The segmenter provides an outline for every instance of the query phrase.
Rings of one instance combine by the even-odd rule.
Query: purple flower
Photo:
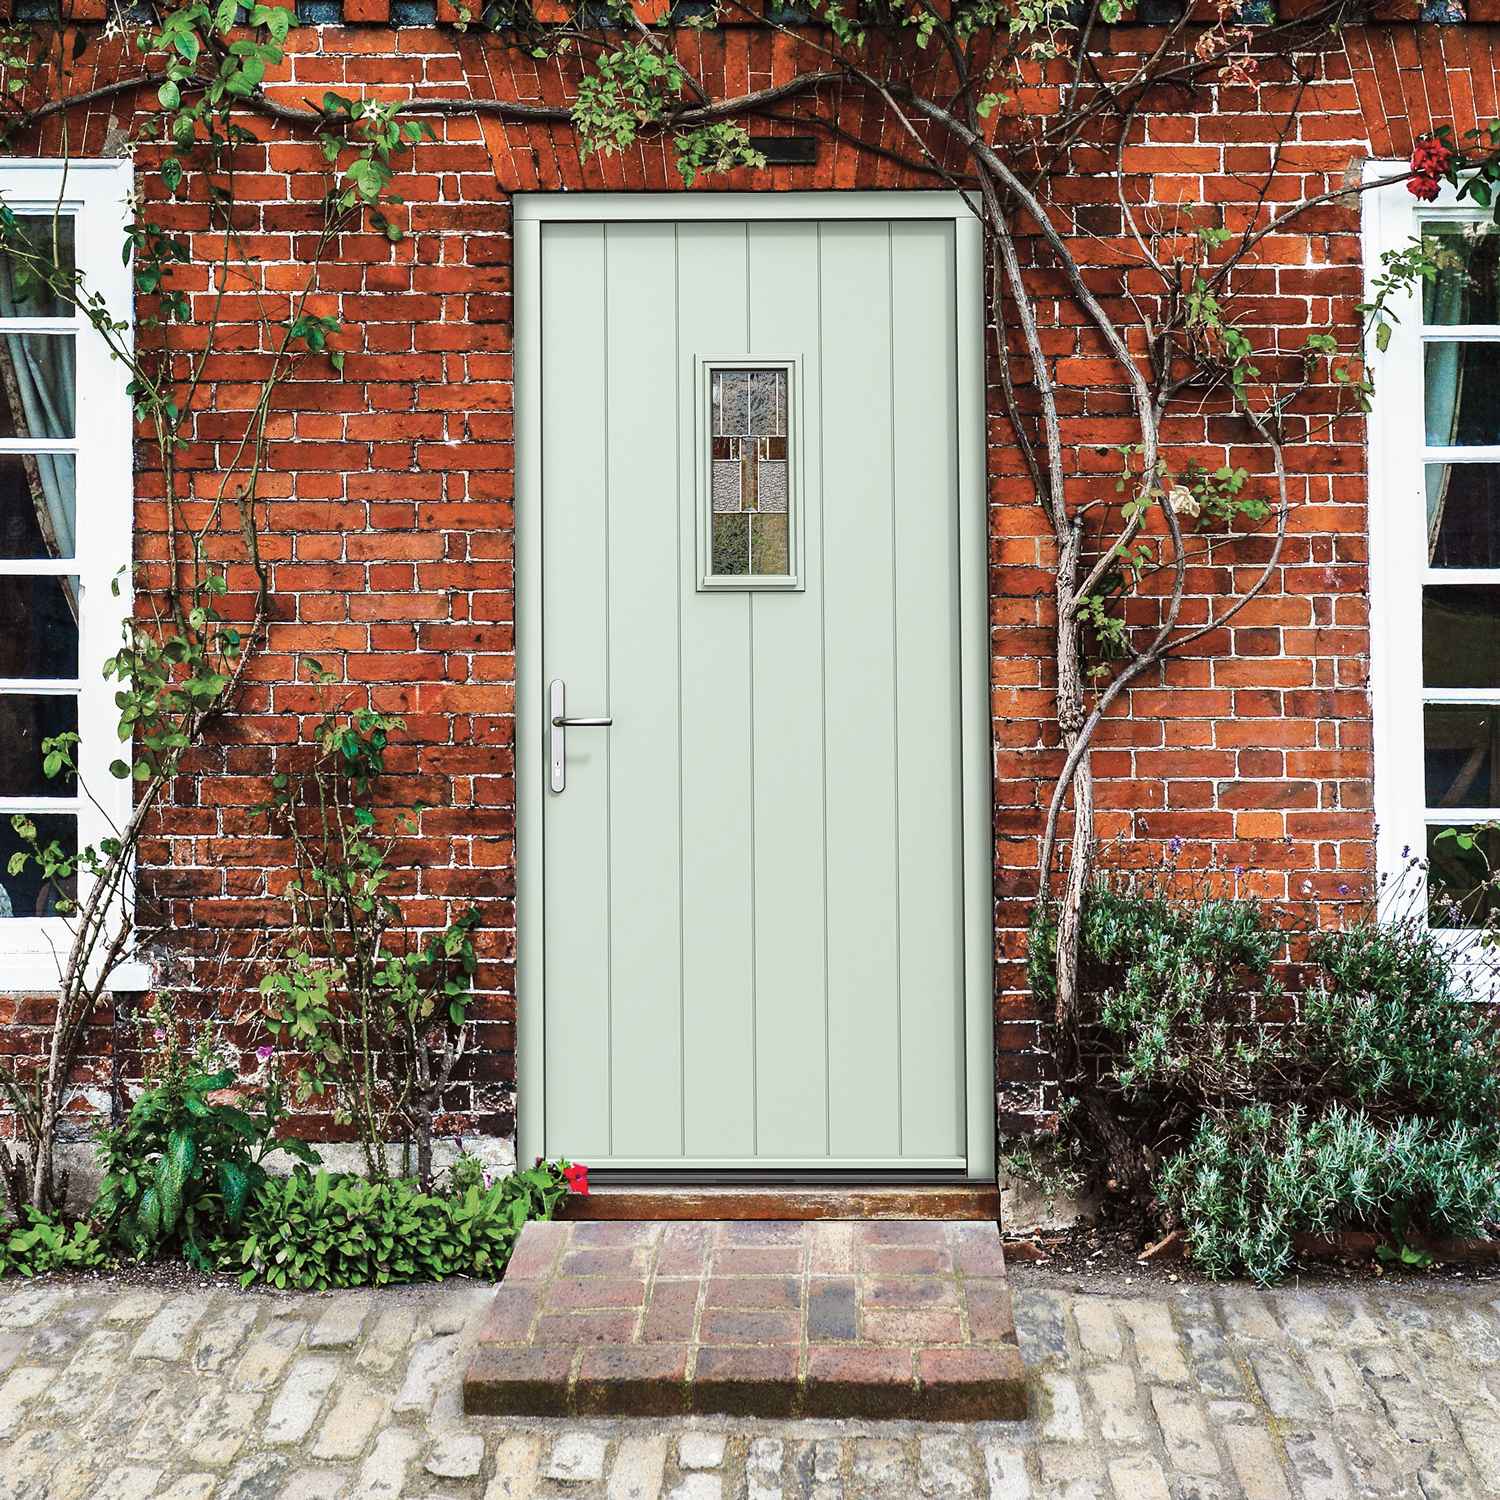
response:
[[[1180,836],[1174,835],[1169,842],[1169,852],[1174,856],[1180,853],[1183,846],[1183,842]]]
[[[1337,887],[1339,895],[1346,895],[1349,891],[1348,885],[1342,883]]]
[[[257,1049],[256,1054],[259,1061],[262,1063],[268,1062],[273,1055],[274,1049],[269,1045],[263,1045]]]

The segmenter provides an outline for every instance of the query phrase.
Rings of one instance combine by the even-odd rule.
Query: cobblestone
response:
[[[91,1280],[32,1287],[0,1282],[0,1500],[526,1500],[1398,1500],[1495,1500],[1500,1494],[1500,1302],[1493,1285],[1383,1284],[1360,1290],[1141,1289],[1104,1280],[1087,1290],[1029,1267],[1012,1273],[1021,1339],[1031,1362],[1032,1418],[943,1426],[879,1420],[619,1419],[464,1419],[457,1399],[461,1372],[488,1309],[484,1287],[416,1288],[306,1298],[222,1288],[170,1296]]]

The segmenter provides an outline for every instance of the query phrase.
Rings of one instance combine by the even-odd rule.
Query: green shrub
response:
[[[92,1213],[103,1237],[137,1259],[147,1259],[175,1247],[199,1270],[215,1266],[213,1242],[238,1228],[252,1198],[268,1180],[262,1162],[270,1150],[283,1149],[305,1161],[317,1162],[317,1153],[300,1141],[276,1138],[286,1112],[270,1057],[256,1115],[228,1099],[213,1097],[234,1084],[234,1070],[218,1066],[206,1029],[184,1041],[159,1012],[152,1015],[147,1083],[121,1126],[101,1129],[96,1150],[105,1172]]]
[[[1125,1093],[1137,1096],[1146,1090],[1190,1084],[1208,1062],[1218,1070],[1253,1067],[1267,1043],[1247,1025],[1259,1000],[1275,997],[1277,986],[1273,968],[1286,937],[1268,922],[1264,908],[1254,902],[1214,899],[1189,904],[1126,889],[1101,887],[1085,909],[1083,926],[1084,980],[1096,997],[1098,1025],[1114,1039],[1113,1076]]]
[[[90,1223],[83,1221],[69,1223],[59,1215],[42,1213],[27,1205],[19,1220],[0,1222],[0,1276],[34,1277],[54,1272],[93,1269],[105,1266],[110,1261],[107,1249]]]
[[[1294,1103],[1281,1110],[1262,1104],[1242,1109],[1222,1121],[1204,1118],[1189,1145],[1162,1165],[1156,1190],[1163,1209],[1182,1222],[1191,1256],[1213,1278],[1244,1273],[1263,1285],[1283,1278],[1293,1261],[1293,1235],[1359,1229],[1396,1232],[1401,1238],[1416,1230],[1456,1236],[1484,1236],[1488,1225],[1500,1219],[1500,1164],[1492,1143],[1462,1124],[1412,1118],[1385,1125],[1337,1103],[1315,1116]]]
[[[1490,1131],[1500,1131],[1500,1036],[1490,1012],[1464,996],[1455,980],[1451,956],[1439,938],[1417,924],[1364,922],[1345,930],[1318,934],[1312,941],[1309,954],[1321,971],[1306,997],[1305,1010],[1310,1050],[1331,1069],[1338,1091],[1359,1104],[1428,1113]]]
[[[550,1218],[570,1189],[567,1164],[539,1163],[534,1168],[514,1173],[487,1187],[473,1181],[472,1171],[460,1171],[457,1184],[442,1192],[426,1193],[408,1179],[371,1180],[299,1167],[287,1178],[269,1180],[256,1195],[240,1235],[218,1247],[222,1267],[237,1271],[243,1285],[259,1281],[275,1287],[308,1290],[439,1280],[458,1274],[494,1279],[502,1272],[523,1225],[531,1218]]]
[[[1064,1071],[1059,1085],[1063,1159],[1092,1166],[1094,1179],[1153,1219],[1155,1232],[1181,1227],[1191,1254],[1212,1276],[1244,1273],[1266,1282],[1286,1273],[1296,1232],[1365,1228],[1400,1237],[1412,1230],[1482,1236],[1500,1220],[1500,1035],[1492,1011],[1469,1000],[1448,947],[1416,923],[1364,921],[1334,932],[1302,933],[1276,908],[1248,901],[1179,898],[1144,878],[1101,882],[1089,893],[1082,915],[1078,1014],[1073,1029],[1054,1040]],[[1039,1001],[1050,1006],[1053,915],[1045,910],[1034,921],[1029,963]]]

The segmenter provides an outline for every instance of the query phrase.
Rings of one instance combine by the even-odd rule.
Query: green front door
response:
[[[967,1171],[975,1167],[965,1059],[977,1032],[965,1024],[964,631],[984,632],[983,613],[961,603],[955,220],[947,219],[542,222],[538,252],[540,621],[541,852],[545,917],[540,949],[545,1099],[540,1149],[600,1166],[638,1169]]]

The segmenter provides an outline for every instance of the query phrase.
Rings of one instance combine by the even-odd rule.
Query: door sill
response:
[[[827,1219],[982,1221],[999,1222],[1001,1193],[993,1181],[797,1181],[708,1180],[620,1181],[621,1173],[596,1179],[587,1198],[569,1195],[559,1217],[586,1220],[679,1220],[732,1221],[765,1220],[800,1221]]]

